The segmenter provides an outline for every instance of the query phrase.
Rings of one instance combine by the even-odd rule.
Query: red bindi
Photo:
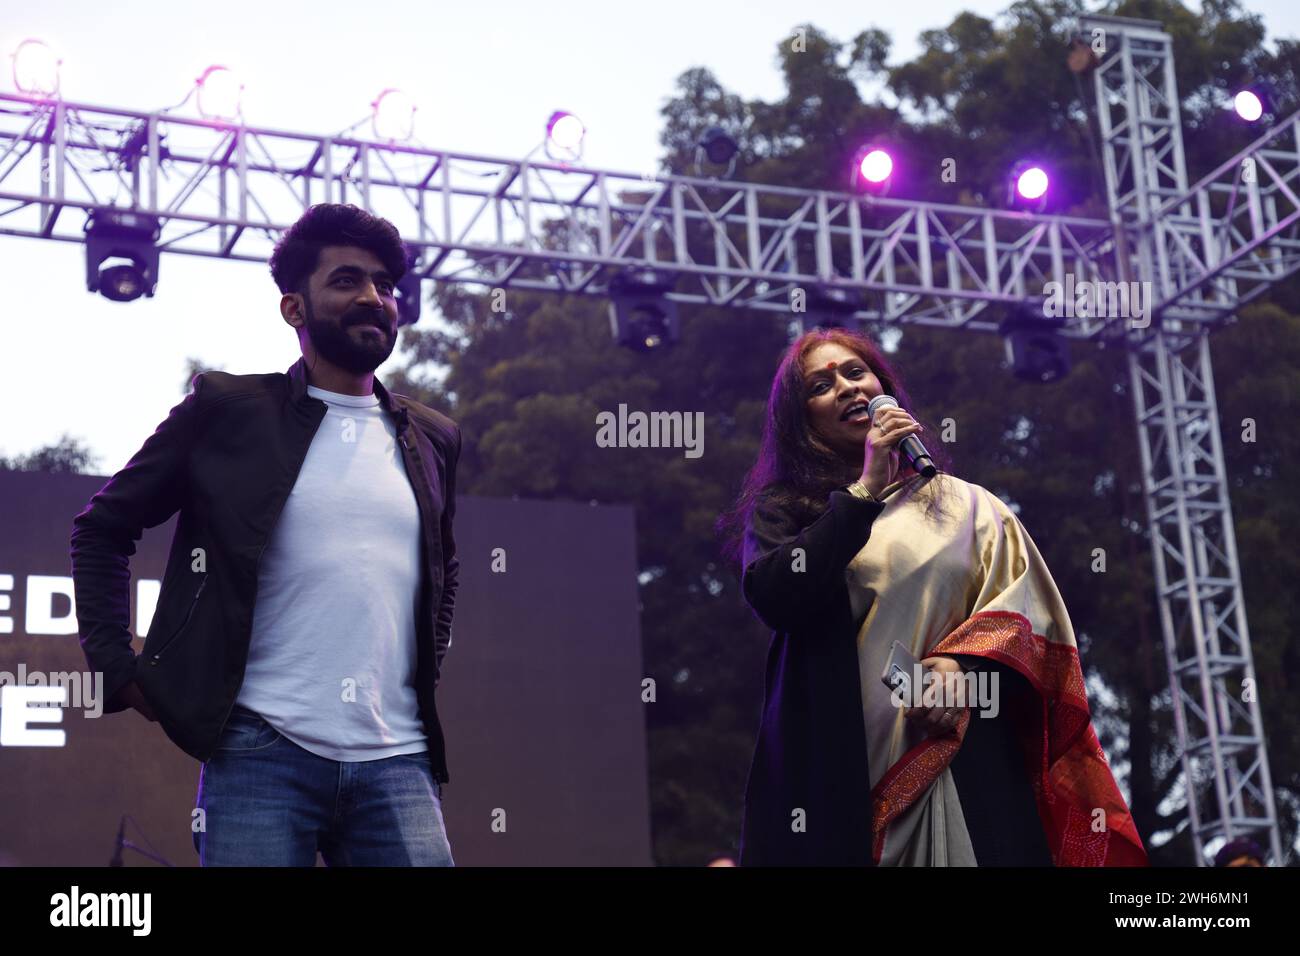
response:
[[[836,363],[833,361],[831,361],[827,363],[827,367],[828,369],[832,369],[836,367]]]

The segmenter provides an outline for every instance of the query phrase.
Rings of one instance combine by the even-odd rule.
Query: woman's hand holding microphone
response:
[[[877,497],[890,482],[892,478],[891,453],[905,437],[925,430],[906,410],[896,406],[886,406],[878,410],[866,435],[863,471],[860,480],[873,497]]]

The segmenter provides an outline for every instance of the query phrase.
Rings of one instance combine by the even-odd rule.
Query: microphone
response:
[[[937,469],[924,446],[916,435],[908,435],[900,443],[901,451],[915,470],[926,478],[936,475]],[[891,395],[883,394],[870,400],[868,410],[873,422],[877,411],[886,407],[901,407],[896,399]]]

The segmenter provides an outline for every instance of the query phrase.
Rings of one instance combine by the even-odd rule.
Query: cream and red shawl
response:
[[[1012,667],[1025,677],[1036,693],[1035,720],[1016,729],[1025,754],[1040,819],[1056,866],[1146,865],[1145,850],[1093,729],[1074,632],[1061,597],[1035,543],[1007,505],[982,487],[942,473],[927,481],[914,475],[888,486],[885,510],[875,519],[868,542],[845,571],[858,629],[858,650],[872,789],[873,855],[880,865],[971,865],[975,862],[949,765],[962,743],[970,719],[981,719],[966,709],[957,728],[945,736],[925,736],[894,706],[880,676],[893,640],[901,641],[918,659],[945,653],[982,656]],[[930,495],[942,490],[943,516],[926,513]]]

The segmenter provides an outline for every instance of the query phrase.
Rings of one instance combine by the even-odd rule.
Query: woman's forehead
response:
[[[803,362],[803,371],[806,376],[817,371],[835,367],[847,361],[861,361],[860,357],[851,350],[836,343],[831,343],[817,346],[806,355]]]

